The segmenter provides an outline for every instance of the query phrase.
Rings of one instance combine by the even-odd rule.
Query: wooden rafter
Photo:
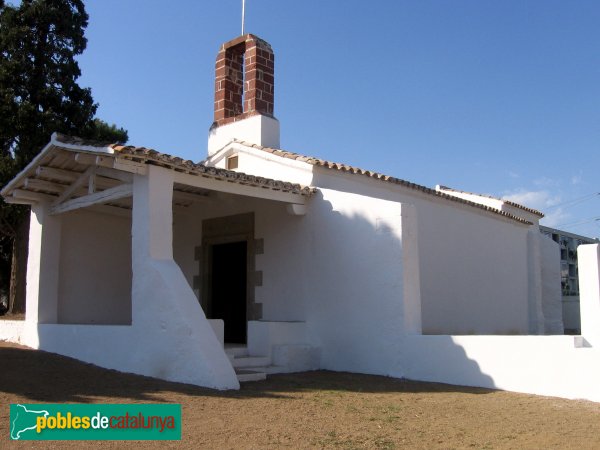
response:
[[[46,194],[19,189],[14,189],[11,195],[3,200],[7,203],[14,204],[18,204],[31,205],[37,203],[41,201],[51,201],[56,197]]]
[[[79,197],[74,199],[68,200],[56,205],[51,208],[50,214],[54,215],[87,207],[106,203],[132,196],[133,192],[133,184],[123,184],[112,188]]]
[[[53,203],[54,206],[58,205],[70,197],[79,189],[89,182],[90,176],[95,173],[96,167],[91,165],[87,170],[82,173],[69,187],[65,189]]]
[[[77,179],[80,173],[67,170],[44,166],[38,166],[35,173],[37,177],[42,178],[49,180],[65,182],[72,183]]]
[[[125,183],[129,183],[133,182],[133,173],[125,173],[121,171],[112,168],[102,167],[97,167],[96,174],[103,177],[115,179]]]
[[[27,178],[24,182],[24,187],[26,190],[37,191],[42,191],[59,194],[65,189],[65,185],[51,182],[34,178]]]

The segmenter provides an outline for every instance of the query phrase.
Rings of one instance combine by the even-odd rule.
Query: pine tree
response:
[[[23,0],[19,6],[7,5],[4,0],[0,0],[0,185],[5,185],[34,158],[49,140],[52,133],[56,131],[67,134],[116,142],[127,142],[127,131],[94,118],[97,108],[89,88],[81,88],[77,82],[81,72],[75,57],[83,52],[87,43],[84,33],[88,23],[88,17],[82,0]],[[24,309],[25,269],[26,265],[29,221],[29,208],[8,204],[0,201],[0,296],[10,297],[8,309],[21,313]],[[10,283],[10,296],[7,287]]]

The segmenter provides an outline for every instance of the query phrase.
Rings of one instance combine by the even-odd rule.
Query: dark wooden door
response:
[[[224,339],[226,343],[246,343],[247,335],[247,317],[246,313],[247,285],[247,241],[212,245],[212,255],[210,315],[214,319],[222,319],[224,323]]]

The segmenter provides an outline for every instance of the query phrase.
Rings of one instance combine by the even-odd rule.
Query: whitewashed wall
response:
[[[402,376],[410,379],[500,389],[534,394],[600,401],[600,390],[597,383],[600,378],[600,351],[596,348],[576,347],[572,336],[408,336],[403,341],[403,359]]]
[[[6,341],[10,342],[21,343],[22,336],[25,323],[23,320],[0,320],[0,341]]]
[[[257,270],[263,271],[263,286],[256,289],[256,300],[262,303],[265,320],[306,320],[312,341],[322,349],[323,368],[403,376],[403,364],[412,364],[410,359],[400,358],[404,350],[402,336],[408,332],[419,332],[422,324],[424,333],[455,334],[526,334],[529,329],[529,289],[541,289],[541,285],[532,285],[529,278],[528,227],[490,213],[369,178],[313,167],[310,181],[305,170],[294,171],[294,180],[318,186],[320,191],[308,203],[307,216],[287,216],[284,206],[273,202],[221,196],[217,204],[199,205],[192,214],[175,219],[175,258],[190,282],[200,269],[187,242],[201,242],[201,219],[254,211],[256,218],[256,238],[264,238],[265,254],[257,256]],[[411,205],[419,249],[407,265],[403,258],[402,210]],[[240,171],[278,178],[280,161],[269,161],[247,152],[240,159]],[[410,279],[404,278],[411,263],[415,267],[416,290],[420,298],[419,313],[407,321],[407,295]],[[216,163],[223,164],[225,159],[214,158]]]
[[[264,146],[269,147],[279,148],[280,142],[280,125],[277,119],[259,114],[229,124],[209,129],[208,148],[209,156],[222,148],[234,138]]]
[[[311,202],[305,221],[309,234],[306,239],[305,248],[307,276],[306,280],[307,324],[321,345],[322,367],[326,369],[390,375],[398,370],[401,337],[405,329],[403,295],[405,289],[403,276],[402,207],[399,203],[385,200],[377,200],[353,193],[346,193],[329,189],[321,189],[316,199]]]
[[[258,175],[278,180],[282,180],[294,183],[298,183],[305,186],[313,185],[313,166],[301,161],[297,161],[289,158],[283,158],[261,150],[237,143],[233,143],[221,151],[210,156],[207,160],[207,164],[213,166],[221,168],[227,168],[227,158],[233,155],[237,155],[239,164],[238,168],[233,170],[245,173]]]
[[[404,331],[402,221],[402,209],[399,203],[322,189],[310,202],[306,216],[295,216],[287,213],[285,204],[221,194],[214,202],[200,204],[186,212],[175,213],[174,230],[174,257],[191,285],[194,276],[200,273],[200,262],[195,260],[193,247],[202,242],[201,225],[203,219],[251,212],[255,213],[255,238],[264,240],[264,253],[256,256],[256,270],[262,271],[262,285],[255,290],[256,301],[262,303],[264,321],[306,321],[309,329],[307,342],[321,347],[323,368],[385,374],[397,370],[399,338]],[[419,299],[418,256],[415,244],[413,261],[415,268],[411,291],[414,298]],[[419,322],[420,305],[416,304],[410,314]]]
[[[58,256],[52,237],[60,234],[60,227],[48,214],[47,205],[37,205],[33,208],[30,246],[34,263],[28,271],[28,283],[41,288],[28,291],[27,306],[28,310],[22,340],[25,345],[73,357],[105,367],[164,379],[220,389],[237,389],[239,384],[231,364],[184,277],[182,272],[173,259],[172,234],[172,204],[173,174],[171,170],[149,165],[147,176],[135,175],[133,186],[133,206],[131,227],[132,309],[132,325],[88,325],[58,324],[52,321],[51,309],[56,307],[52,293],[44,294],[43,285],[54,286],[56,269],[50,265]],[[37,321],[41,313],[45,316],[45,321]],[[48,295],[49,302],[44,302],[44,295]],[[48,223],[53,225],[48,229],[44,226]]]
[[[58,323],[93,324],[131,324],[131,218],[86,211],[77,211],[61,215],[62,224],[58,297]]]
[[[527,228],[459,204],[454,204],[357,176],[317,171],[315,179],[321,190],[309,203],[307,216],[289,216],[281,203],[222,195],[210,204],[201,204],[186,213],[175,213],[175,225],[171,228],[169,184],[172,180],[164,169],[152,167],[158,183],[136,176],[134,218],[134,250],[133,326],[40,325],[29,319],[25,333],[27,344],[112,368],[220,388],[237,387],[234,375],[189,286],[200,267],[194,256],[194,247],[201,242],[201,219],[254,211],[256,215],[256,237],[265,239],[265,254],[257,257],[257,270],[263,270],[263,286],[257,289],[256,300],[262,302],[265,320],[306,320],[311,342],[321,347],[321,367],[334,370],[346,370],[569,397],[599,400],[591,387],[599,375],[598,349],[576,348],[571,337],[407,336],[407,332],[419,333],[420,318],[413,303],[405,301],[412,296],[436,302],[445,312],[444,328],[477,324],[527,327]],[[455,308],[461,305],[465,270],[480,270],[462,310]],[[414,232],[419,251],[407,258],[405,237]],[[437,318],[423,306],[423,324]],[[34,222],[32,243],[41,242]],[[494,309],[502,301],[504,317]],[[440,291],[425,291],[424,287],[432,284]],[[439,278],[445,271],[457,277]],[[174,239],[172,256],[170,242],[171,232]],[[40,213],[39,224],[48,218]],[[494,315],[505,321],[493,322]],[[69,225],[63,223],[63,236]]]
[[[527,238],[528,226],[458,203],[434,197],[409,188],[382,182],[368,177],[343,173],[282,158],[234,143],[230,148],[212,156],[209,163],[223,166],[227,155],[237,152],[240,156],[240,171],[275,178],[285,174],[287,179],[317,187],[372,198],[361,203],[364,212],[376,205],[379,199],[398,203],[414,205],[418,222],[422,321],[422,332],[430,334],[525,334],[543,327],[541,304],[542,287],[540,261],[532,267],[533,259]],[[308,254],[305,259],[309,261],[314,257]],[[341,199],[340,208],[347,207]],[[318,203],[315,198],[309,203]],[[338,208],[336,203],[331,209]]]
[[[588,343],[595,347],[600,348],[600,244],[587,244],[578,246],[578,265],[579,275],[580,299],[581,334]]]
[[[199,204],[187,210],[176,209],[174,215],[174,258],[192,288],[195,276],[201,275],[200,266],[202,262],[195,259],[194,248],[202,244],[202,220],[253,212],[255,216],[255,239],[264,239],[264,253],[256,256],[256,270],[263,273],[263,284],[255,289],[255,301],[263,304],[263,320],[280,320],[285,321],[305,319],[305,288],[307,277],[307,268],[305,250],[308,233],[304,226],[306,218],[288,214],[284,203],[225,194],[219,194],[211,202]],[[200,298],[201,291],[195,288],[194,293]]]
[[[427,334],[527,334],[528,324],[527,228],[518,224],[491,217],[487,214],[468,207],[435,201],[423,201],[415,203],[419,220],[422,291],[423,331]]]
[[[175,259],[190,282],[199,272],[199,262],[194,260],[192,242],[201,243],[201,223],[203,219],[250,212],[255,214],[255,237],[264,239],[264,254],[256,256],[256,270],[262,271],[262,286],[256,288],[255,299],[263,304],[263,320],[282,321],[306,321],[310,331],[308,341],[321,347],[323,368],[388,374],[397,369],[399,338],[404,331],[403,293],[402,212],[400,204],[385,200],[377,200],[354,194],[347,194],[323,189],[310,203],[306,216],[295,216],[287,213],[285,204],[223,195],[212,205],[201,204],[187,214],[175,214],[174,236]],[[418,257],[415,246],[413,295],[418,299]],[[419,319],[420,305],[416,305],[411,316]]]
[[[414,190],[355,175],[346,174],[316,167],[313,181],[318,186],[406,204],[414,205],[418,224],[422,318],[423,333],[433,334],[526,334],[528,330],[528,294],[529,283],[527,266],[528,262],[527,235],[528,227],[507,219],[457,203],[433,197]],[[387,270],[380,263],[381,270]]]
[[[256,256],[256,269],[262,271],[262,286],[256,288],[255,294],[256,300],[263,303],[263,319],[276,321],[297,320],[302,321],[307,319],[307,287],[310,283],[310,274],[307,265],[307,237],[308,233],[306,216],[295,216],[287,213],[285,205],[276,203],[268,205],[264,201],[256,211],[256,237],[264,239],[264,254]]]

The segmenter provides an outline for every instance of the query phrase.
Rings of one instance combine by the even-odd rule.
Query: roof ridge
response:
[[[109,146],[116,145],[114,142],[108,141],[95,140],[95,139],[82,138],[78,136],[73,136],[58,132],[54,132],[52,135],[52,140],[60,143],[74,145],[80,145],[96,147],[105,147]]]
[[[54,132],[51,140],[29,165],[22,170],[17,176],[2,189],[2,195],[6,195],[23,176],[38,162],[40,157],[45,155],[54,148],[69,151],[82,151],[97,154],[106,154],[106,149],[113,150],[108,156],[115,157],[119,156],[136,158],[144,163],[163,166],[173,170],[187,171],[209,177],[231,181],[241,184],[265,188],[307,196],[314,194],[318,190],[314,187],[302,185],[298,183],[251,175],[222,168],[211,167],[201,163],[197,163],[151,149],[150,148],[119,144],[108,144]]]
[[[285,158],[305,162],[309,164],[354,174],[363,175],[383,181],[403,186],[441,198],[463,204],[497,214],[524,224],[530,225],[533,223],[518,216],[494,208],[437,191],[431,188],[377,172],[363,169],[355,166],[333,162],[297,153],[256,144],[234,138],[229,143],[236,143],[270,153]],[[196,163],[149,148],[123,144],[112,143],[107,146],[122,155],[142,156],[157,163],[182,165],[203,172],[201,168],[208,169],[213,167],[207,166],[202,162]],[[66,144],[77,145],[107,147],[106,143],[55,133],[55,140]],[[290,185],[304,194],[309,195],[315,191],[314,187],[304,186],[278,180],[270,180],[286,185]],[[217,169],[224,171],[223,174],[230,172],[255,179],[263,178],[236,172],[225,169]]]
[[[149,162],[153,162],[159,165],[179,166],[191,171],[208,174],[212,176],[236,180],[248,185],[267,185],[274,188],[304,195],[312,195],[316,190],[314,187],[301,185],[301,184],[259,176],[251,175],[241,172],[232,171],[227,169],[208,166],[202,162],[196,163],[190,160],[160,152],[150,148],[143,147],[129,146],[114,144],[110,146],[116,152],[121,155],[125,155],[143,157]]]
[[[380,180],[403,186],[429,194],[437,197],[464,204],[515,220],[524,224],[532,225],[532,222],[510,213],[494,208],[437,191],[434,189],[402,179],[376,172],[345,164],[332,162],[318,158],[280,149],[268,147],[233,138],[231,142],[236,143],[263,151],[285,158],[305,162],[310,164],[354,174],[363,175]]]
[[[537,215],[544,218],[544,213],[540,212],[540,211],[533,208],[528,207],[504,198],[498,197],[493,196],[488,194],[483,194],[466,191],[449,187],[443,185],[439,185],[440,189],[448,190],[468,194],[475,195],[492,199],[497,200],[504,202],[509,205],[523,210]]]

